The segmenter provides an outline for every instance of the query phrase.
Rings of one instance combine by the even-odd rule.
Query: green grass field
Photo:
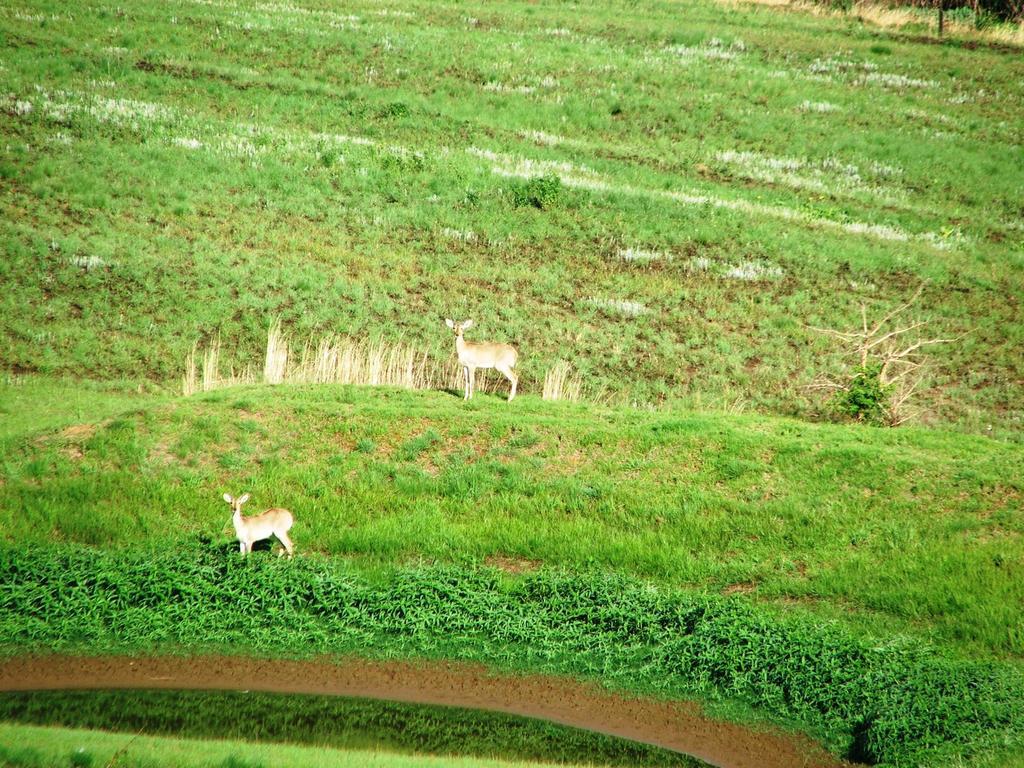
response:
[[[0,590],[0,652],[218,652],[287,656],[336,653],[478,661],[503,669],[576,675],[637,693],[696,698],[720,715],[802,729],[840,755],[883,764],[983,767],[1024,763],[1024,353],[1024,153],[1020,50],[978,41],[939,43],[857,20],[713,1],[567,4],[180,0],[113,5],[14,0],[0,10]],[[222,370],[261,369],[268,326],[279,318],[293,348],[329,334],[409,346],[444,362],[455,354],[443,317],[474,318],[470,339],[512,341],[520,350],[521,397],[510,404],[488,393],[467,404],[453,393],[336,386],[249,386],[179,397],[190,351],[220,341]],[[850,370],[838,346],[814,327],[849,329],[897,307],[925,285],[906,322],[928,321],[916,334],[957,340],[930,348],[914,424],[895,430],[836,423],[815,379]],[[277,504],[293,510],[299,559],[239,562],[222,493],[252,492],[251,513]],[[541,400],[544,373],[562,359],[583,379],[584,403]],[[72,745],[55,731],[37,731],[27,765],[66,762]],[[191,748],[202,765],[277,763],[231,744],[222,755]],[[97,765],[117,746],[93,741]]]
[[[435,757],[394,754],[376,750],[352,750],[280,744],[257,744],[245,741],[188,739],[112,733],[79,729],[19,725],[0,723],[0,761],[11,768],[85,768],[113,763],[124,768],[263,768],[286,765],[292,768],[540,768],[556,765],[532,761],[510,761],[473,757]]]
[[[1024,161],[1016,128],[1024,118],[1017,55],[996,49],[921,44],[850,22],[712,2],[588,6],[586,14],[555,5],[370,3],[292,5],[186,1],[113,7],[18,1],[4,10],[2,59],[8,117],[0,164],[3,249],[0,334],[7,371],[146,379],[176,387],[192,344],[219,336],[237,366],[258,359],[267,326],[277,316],[296,337],[327,332],[404,340],[428,351],[451,353],[440,318],[473,316],[480,336],[519,343],[524,391],[538,391],[543,372],[558,358],[571,360],[591,390],[625,402],[710,404],[811,416],[822,403],[802,386],[843,366],[833,343],[805,326],[851,327],[859,323],[859,305],[886,312],[928,281],[918,312],[934,336],[964,338],[932,352],[935,366],[923,393],[924,419],[1014,435],[1021,433],[1021,261]],[[562,189],[543,210],[528,204],[528,178],[559,176]]]

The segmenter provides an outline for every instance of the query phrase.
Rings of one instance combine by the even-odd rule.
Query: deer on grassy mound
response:
[[[486,369],[495,368],[511,382],[511,389],[508,399],[509,403],[515,397],[518,379],[513,370],[517,362],[518,354],[515,348],[507,344],[488,342],[469,342],[464,339],[463,332],[473,326],[473,320],[455,322],[451,319],[445,319],[446,325],[455,333],[457,357],[464,372],[464,400],[472,398],[475,386],[475,373],[478,368]]]
[[[236,499],[225,493],[223,499],[232,506],[233,516],[232,520],[240,546],[240,551],[243,557],[252,551],[252,547],[255,542],[276,536],[291,558],[294,553],[294,545],[287,534],[294,522],[291,512],[282,508],[271,508],[258,515],[246,517],[241,514],[241,506],[251,498],[249,492]]]

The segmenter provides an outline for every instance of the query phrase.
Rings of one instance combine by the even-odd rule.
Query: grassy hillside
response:
[[[241,741],[182,739],[144,735],[118,734],[80,729],[30,726],[0,723],[0,761],[11,768],[65,768],[69,765],[79,768],[115,763],[123,768],[152,768],[156,766],[173,766],[177,768],[262,768],[273,765],[286,765],[292,768],[477,768],[543,768],[544,763],[496,760],[474,757],[437,757],[402,755],[373,750],[348,750],[280,744],[257,744]]]
[[[681,400],[809,415],[819,402],[801,386],[842,364],[833,345],[805,326],[853,327],[862,301],[875,313],[893,308],[927,280],[919,311],[934,335],[964,339],[933,351],[936,366],[926,385],[927,419],[1020,433],[1023,161],[1017,128],[1024,118],[1017,55],[993,48],[922,44],[843,21],[717,3],[588,4],[586,14],[570,6],[505,3],[326,3],[145,2],[70,7],[54,0],[16,0],[4,8],[0,48],[6,118],[0,123],[1,365],[7,372],[142,378],[175,387],[192,343],[220,336],[236,365],[257,359],[268,323],[278,315],[295,336],[328,332],[399,339],[439,354],[451,354],[442,316],[474,317],[477,337],[515,341],[522,350],[523,390],[537,392],[544,370],[560,357],[574,362],[591,389],[642,402]]]
[[[362,557],[380,563],[423,559],[462,562],[496,561],[527,570],[541,563],[574,568],[607,568],[664,582],[731,594],[740,593],[781,606],[798,606],[890,633],[896,628],[980,651],[1024,655],[1020,605],[1024,595],[1021,499],[1024,456],[1016,445],[932,431],[837,427],[743,415],[671,415],[548,403],[526,395],[511,408],[489,396],[467,405],[454,395],[352,387],[254,387],[216,392],[138,410],[100,424],[87,423],[8,441],[0,467],[0,526],[6,541],[20,545],[65,541],[116,549],[199,535],[227,543],[230,511],[221,494],[252,492],[251,513],[276,505],[288,506],[298,519],[292,534],[300,551]]]

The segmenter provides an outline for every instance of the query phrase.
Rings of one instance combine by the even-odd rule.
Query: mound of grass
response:
[[[386,752],[468,756],[529,762],[582,763],[597,766],[636,766],[699,768],[701,762],[676,752],[588,731],[505,714],[443,707],[321,696],[286,695],[249,692],[159,691],[45,691],[26,693],[0,693],[0,719],[25,723],[175,736],[179,738],[210,738],[317,745],[335,748],[381,750]]]
[[[452,659],[481,662],[500,669],[557,673],[601,681],[623,689],[668,696],[737,701],[781,722],[799,724],[841,754],[870,763],[895,764],[973,755],[992,747],[1024,744],[1024,674],[1012,665],[956,659],[909,638],[879,642],[857,637],[837,625],[775,615],[741,601],[666,589],[603,573],[574,574],[545,570],[511,579],[488,567],[426,566],[379,570],[371,575],[346,562],[314,556],[288,561],[258,555],[246,561],[228,556],[224,549],[181,541],[155,551],[106,552],[73,547],[0,549],[0,635],[5,653],[50,651],[109,652],[241,652],[277,656],[361,653],[384,657]]]
[[[0,529],[11,544],[69,541],[103,547],[158,545],[181,532],[231,544],[224,493],[252,492],[254,512],[275,505],[291,509],[297,521],[292,534],[300,553],[315,551],[387,563],[418,558],[475,563],[498,558],[576,568],[604,567],[671,585],[693,585],[840,618],[879,634],[901,631],[981,653],[1024,655],[1019,606],[1024,598],[1024,529],[1018,510],[1024,457],[1016,446],[935,431],[818,426],[778,419],[718,414],[662,414],[542,402],[527,396],[508,405],[482,396],[466,407],[457,396],[332,386],[231,389],[124,414],[107,422],[32,435],[10,443],[0,462]]]

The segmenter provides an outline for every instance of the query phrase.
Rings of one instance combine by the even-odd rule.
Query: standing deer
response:
[[[241,513],[241,506],[251,498],[249,492],[236,499],[225,493],[223,499],[233,507],[233,523],[240,545],[240,551],[243,557],[252,551],[253,543],[274,536],[281,542],[290,557],[294,555],[294,546],[287,534],[294,521],[291,512],[282,508],[271,508],[259,515],[244,517]]]
[[[470,320],[455,322],[451,319],[445,319],[446,324],[455,334],[458,359],[463,368],[465,377],[464,399],[468,400],[473,396],[476,369],[481,368],[486,369],[495,368],[512,383],[508,401],[512,400],[516,393],[518,378],[513,369],[516,365],[518,354],[515,348],[510,345],[490,342],[466,342],[462,333],[472,327],[474,321]]]

